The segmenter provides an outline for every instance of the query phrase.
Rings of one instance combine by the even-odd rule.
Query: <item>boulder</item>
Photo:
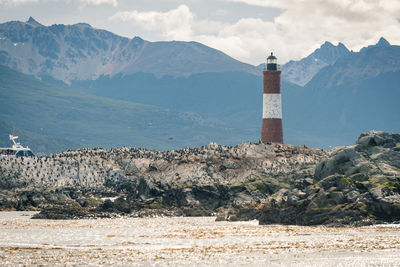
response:
[[[355,145],[334,149],[327,158],[323,159],[316,165],[314,177],[314,184],[307,186],[304,191],[305,195],[298,198],[292,196],[299,188],[292,187],[288,190],[282,191],[266,200],[260,216],[260,224],[279,223],[312,225],[316,224],[339,225],[364,225],[373,223],[392,222],[400,222],[400,149],[400,135],[381,132],[371,131],[360,136]]]

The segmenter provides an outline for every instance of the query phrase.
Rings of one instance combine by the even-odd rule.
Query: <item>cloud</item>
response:
[[[12,6],[16,6],[28,3],[37,3],[40,1],[38,0],[0,0],[0,5],[5,4],[3,5]]]
[[[222,16],[227,15],[229,13],[228,10],[223,9],[219,9],[215,11],[216,14]]]
[[[237,2],[262,8],[278,8],[283,11],[271,21],[253,17],[242,18],[233,23],[223,23],[219,21],[205,20],[198,19],[187,5],[181,5],[175,9],[164,12],[151,11],[151,12],[128,11],[116,13],[111,19],[116,20],[129,21],[145,29],[153,32],[154,37],[165,40],[195,40],[220,50],[239,60],[254,64],[262,63],[269,52],[274,51],[281,63],[306,56],[326,41],[335,43],[342,42],[351,49],[356,50],[367,44],[374,44],[382,35],[393,43],[400,43],[400,1],[396,0],[261,0],[224,0],[229,6],[229,2]]]
[[[118,5],[118,0],[80,0],[84,3],[92,5],[99,5],[106,4],[111,5],[115,7]]]
[[[46,2],[46,0],[0,0],[0,4],[5,4],[9,6],[16,6],[28,3],[33,3]],[[94,5],[98,5],[107,4],[115,6],[119,5],[118,4],[118,0],[77,0],[85,4]],[[52,0],[55,2],[60,1],[58,2],[63,2],[58,0]]]
[[[374,43],[382,36],[386,37],[392,42],[400,42],[400,24],[398,20],[400,16],[400,1],[395,0],[286,0],[224,0],[228,2],[238,2],[263,8],[279,8],[284,11],[271,22],[253,18],[242,19],[220,31],[216,37],[203,37],[205,43],[214,44],[219,48],[229,53],[233,51],[232,55],[244,61],[254,63],[259,62],[269,49],[275,51],[281,62],[293,59],[297,59],[307,55],[325,41],[330,41],[334,43],[342,42],[352,49],[357,50],[366,45]],[[234,38],[240,39],[234,44],[230,43]]]
[[[114,20],[129,21],[138,25],[147,30],[156,31],[160,32],[162,36],[168,39],[179,40],[190,40],[192,37],[192,26],[195,15],[189,10],[188,6],[184,5],[180,5],[175,9],[165,12],[161,12],[151,11],[147,12],[131,11],[123,11],[118,12],[109,19]]]

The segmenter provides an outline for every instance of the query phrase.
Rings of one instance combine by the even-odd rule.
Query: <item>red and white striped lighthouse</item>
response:
[[[277,59],[271,51],[271,55],[267,59],[267,63],[264,69],[263,74],[263,111],[262,118],[261,141],[264,142],[283,143],[282,113],[281,98],[281,72],[278,68]]]

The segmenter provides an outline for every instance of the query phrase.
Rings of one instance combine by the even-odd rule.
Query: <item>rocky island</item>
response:
[[[282,144],[246,143],[235,146],[224,146],[213,143],[203,147],[166,151],[158,151],[139,148],[116,148],[107,150],[100,148],[72,150],[44,157],[0,158],[0,210],[40,210],[35,218],[63,219],[126,216],[217,216],[217,220],[249,220],[258,219],[260,224],[337,225],[365,225],[377,223],[400,221],[400,135],[383,132],[371,131],[360,135],[354,146],[338,147],[329,152],[312,148]]]

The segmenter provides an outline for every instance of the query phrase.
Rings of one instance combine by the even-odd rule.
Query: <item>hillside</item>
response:
[[[399,72],[392,73],[388,72],[366,80],[360,80],[358,84],[346,84],[329,88],[314,88],[310,86],[301,87],[282,81],[282,97],[284,136],[284,141],[289,144],[306,145],[324,148],[349,144],[356,138],[360,131],[367,131],[373,129],[378,129],[395,132],[400,131],[400,126],[398,116],[400,110],[396,102],[399,96]],[[148,74],[138,73],[133,75],[106,77],[102,77],[97,80],[74,83],[74,86],[88,93],[109,98],[120,99],[158,106],[182,112],[193,112],[205,118],[209,118],[208,122],[221,123],[232,131],[230,135],[240,140],[258,141],[260,132],[262,100],[261,96],[262,78],[258,76],[245,73],[206,73],[179,78],[167,77],[159,78]]]
[[[31,132],[17,128],[3,121],[0,121],[0,147],[9,147],[13,144],[9,139],[10,133],[19,137],[19,142],[24,146],[28,146],[38,155],[42,155],[46,153],[52,153],[66,150],[79,148],[81,145],[77,142],[67,138],[58,137],[54,136],[47,136]]]
[[[111,78],[106,76],[93,81],[84,81],[72,83],[74,87],[79,88],[87,93],[105,97],[154,105],[182,112],[189,115],[194,113],[208,119],[204,122],[217,126],[222,123],[226,128],[230,129],[228,135],[240,142],[244,140],[255,142],[260,139],[262,103],[262,77],[244,73],[205,73],[177,78],[169,76],[158,78],[151,74],[137,73],[133,75],[117,75]],[[330,141],[319,136],[305,137],[299,132],[303,132],[305,136],[310,136],[312,129],[304,128],[299,121],[299,111],[304,110],[309,103],[305,100],[310,96],[299,86],[286,82],[282,82],[285,142],[292,144],[303,144],[327,147]],[[338,137],[336,144],[345,144],[351,140],[344,140]],[[229,144],[225,140],[221,140],[221,144]]]
[[[400,72],[392,72],[384,73],[372,78],[360,80],[355,84],[345,84],[328,88],[320,87],[314,88],[310,85],[303,88],[299,87],[294,91],[283,91],[283,100],[284,112],[288,105],[292,107],[286,114],[286,120],[283,121],[286,126],[286,134],[290,131],[298,133],[297,137],[306,144],[312,144],[320,147],[335,146],[349,144],[349,140],[356,138],[359,130],[366,131],[373,129],[378,129],[390,132],[396,132],[400,131],[400,107],[397,102],[400,96]]]
[[[208,122],[195,114],[178,113],[167,109],[153,106],[89,95],[75,89],[58,87],[38,80],[33,77],[12,70],[6,67],[0,66],[0,120],[6,129],[2,131],[15,128],[28,138],[23,140],[25,145],[38,148],[43,146],[42,152],[58,151],[65,149],[67,144],[71,144],[71,148],[78,146],[104,147],[119,146],[124,145],[162,149],[182,147],[194,144],[204,144],[215,139],[225,140],[229,142],[231,137],[226,138],[226,128],[213,125],[210,126]],[[57,138],[60,146],[49,148],[45,142],[47,137]],[[28,143],[36,136],[43,138],[37,143]],[[8,138],[1,141],[8,142]]]

